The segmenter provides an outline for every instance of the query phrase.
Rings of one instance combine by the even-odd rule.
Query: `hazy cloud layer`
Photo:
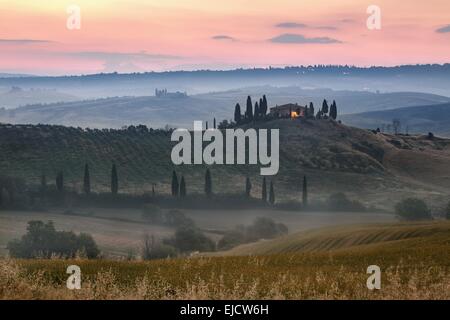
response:
[[[269,39],[270,42],[275,43],[301,44],[325,44],[342,43],[339,40],[327,37],[313,37],[309,38],[304,36],[300,34],[282,34],[273,38]]]
[[[217,40],[221,40],[236,41],[236,39],[230,36],[226,35],[216,35],[212,37],[212,39]]]
[[[307,26],[306,24],[293,22],[283,22],[276,25],[277,28],[306,28]]]
[[[53,43],[53,41],[46,40],[32,39],[0,39],[0,44],[30,44],[49,43]]]
[[[450,33],[450,25],[449,25],[442,27],[436,30],[437,33]]]

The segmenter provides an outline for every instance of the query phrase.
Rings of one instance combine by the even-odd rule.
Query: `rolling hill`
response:
[[[386,126],[392,124],[393,119],[398,119],[401,123],[401,132],[418,133],[425,134],[429,132],[446,137],[450,137],[450,103],[444,103],[446,104],[428,105],[398,108],[390,110],[375,111],[348,115],[344,115],[340,118],[347,124],[363,128],[386,128]]]
[[[330,252],[358,252],[400,247],[407,247],[412,244],[424,242],[429,244],[435,242],[450,241],[450,222],[438,221],[440,222],[426,222],[406,223],[359,225],[324,228],[292,234],[278,239],[267,241],[260,241],[255,243],[238,246],[228,251],[219,253],[229,256],[240,255],[260,255],[283,254],[315,253]]]
[[[8,95],[18,95],[18,104],[31,101],[34,96],[38,102],[43,99],[42,94],[47,99],[41,102],[55,102],[45,104],[41,103],[22,107],[11,110],[0,110],[0,122],[22,124],[50,124],[96,128],[120,128],[125,125],[136,124],[143,124],[156,128],[161,128],[165,126],[191,128],[194,120],[228,119],[232,117],[235,105],[238,101],[241,106],[245,106],[247,96],[251,95],[254,100],[265,94],[269,99],[270,107],[295,101],[301,104],[307,104],[312,101],[316,107],[321,106],[324,98],[337,101],[339,114],[353,113],[357,112],[390,109],[400,106],[413,106],[429,104],[450,103],[450,98],[438,95],[412,92],[378,93],[363,91],[336,91],[328,89],[303,89],[299,87],[282,87],[261,86],[248,88],[194,95],[182,98],[146,96],[138,97],[114,97],[91,100],[74,101],[72,96],[65,97],[71,102],[56,102],[65,100],[57,91],[22,90]],[[0,100],[7,104],[11,97],[0,96]]]
[[[280,128],[280,169],[277,175],[269,178],[274,182],[278,200],[297,200],[300,196],[300,183],[303,175],[307,175],[310,187],[310,198],[319,200],[328,197],[331,192],[343,191],[369,204],[375,203],[389,209],[399,198],[414,195],[442,203],[447,200],[450,192],[450,177],[448,170],[450,163],[450,140],[438,138],[430,139],[426,136],[411,136],[376,134],[370,131],[350,127],[328,120],[282,120],[255,122],[255,128]],[[58,171],[63,171],[66,186],[81,191],[84,164],[89,163],[91,170],[91,184],[94,191],[108,191],[110,186],[110,171],[112,161],[118,165],[121,192],[139,193],[150,192],[152,184],[157,184],[157,192],[169,192],[171,172],[175,169],[186,177],[189,193],[203,192],[205,165],[173,166],[170,155],[173,144],[170,140],[170,132],[136,127],[125,130],[87,130],[58,126],[0,125],[0,174],[22,178],[26,183],[38,185],[42,174],[46,175],[51,183]],[[253,195],[259,198],[260,186],[259,165],[240,165],[230,166],[212,165],[211,170],[215,192],[242,193],[246,175],[250,176],[254,182]]]

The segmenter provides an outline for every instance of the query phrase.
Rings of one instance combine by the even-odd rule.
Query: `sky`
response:
[[[0,73],[20,73],[46,75],[85,74],[104,72],[134,72],[180,70],[248,68],[256,67],[328,64],[344,64],[361,66],[380,65],[390,66],[394,65],[424,63],[450,63],[450,0],[444,0],[275,0],[71,0],[0,0]],[[367,12],[369,6],[376,5],[380,10],[380,29],[368,29],[367,20],[374,21],[373,11]],[[79,15],[72,8],[79,8]],[[79,21],[79,28],[73,28]]]

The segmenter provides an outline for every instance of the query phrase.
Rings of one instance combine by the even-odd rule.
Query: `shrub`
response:
[[[365,211],[366,209],[363,204],[355,200],[351,200],[343,193],[337,193],[330,195],[330,196],[327,202],[328,209],[334,211]]]
[[[164,224],[175,227],[194,227],[195,225],[194,221],[190,218],[188,217],[182,212],[178,210],[171,210],[165,214],[164,217]]]
[[[91,236],[83,233],[78,236],[74,232],[56,231],[52,222],[50,221],[46,224],[41,221],[28,221],[27,233],[19,240],[10,241],[7,246],[11,257],[18,258],[43,258],[48,259],[53,256],[57,256],[67,258],[73,258],[79,253],[83,254],[88,258],[96,258],[100,252],[95,242]]]
[[[174,237],[166,239],[162,242],[167,245],[170,245],[176,248],[181,252],[206,251],[215,251],[215,245],[213,241],[203,234],[198,228],[192,227],[179,227],[176,231]]]
[[[419,199],[415,198],[408,198],[398,203],[395,207],[396,214],[401,218],[407,220],[428,220],[432,218],[430,211],[425,202]]]

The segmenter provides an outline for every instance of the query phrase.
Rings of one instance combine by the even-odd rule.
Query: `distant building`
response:
[[[270,110],[270,115],[280,118],[300,118],[305,116],[305,107],[297,104],[290,103],[284,105],[272,107]]]
[[[168,92],[167,89],[165,89],[159,90],[157,87],[155,90],[155,96],[159,98],[185,98],[188,96],[186,92],[178,92],[180,91],[172,92]]]

